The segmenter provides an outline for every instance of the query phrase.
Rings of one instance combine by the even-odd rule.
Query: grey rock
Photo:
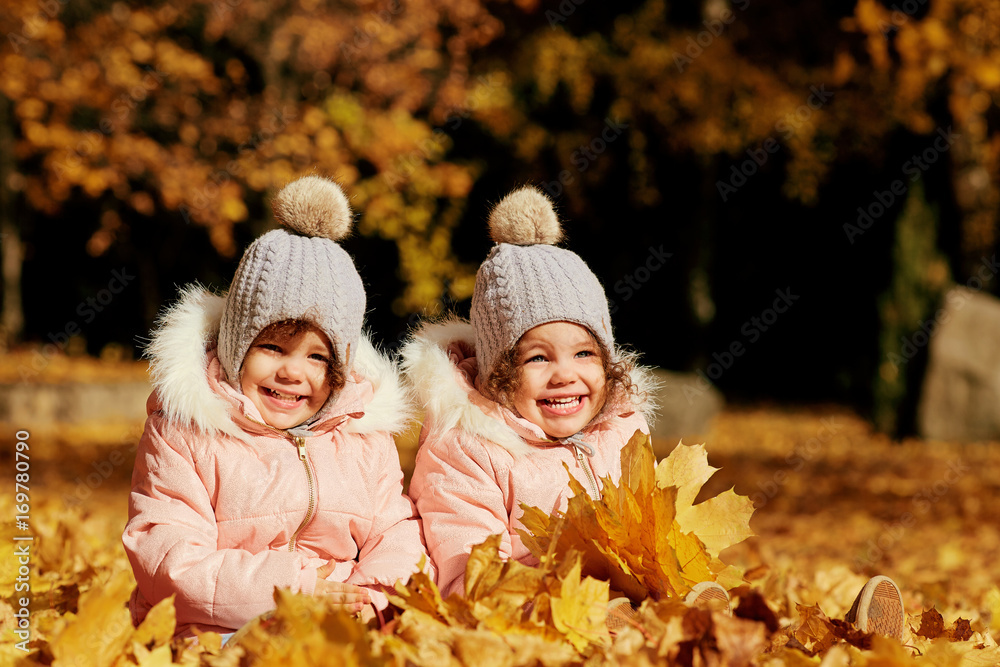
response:
[[[928,365],[918,405],[917,426],[920,436],[926,439],[959,441],[1000,440],[1000,299],[963,287],[955,287],[947,293],[944,307],[935,314],[929,342]],[[917,345],[923,338],[915,334],[910,340]]]
[[[674,447],[680,438],[689,443],[702,442],[708,433],[712,420],[724,407],[724,399],[721,393],[710,383],[697,374],[685,373],[657,369],[653,371],[660,385],[654,398],[658,406],[658,415],[651,429],[655,451],[660,455],[661,450],[668,451]]]

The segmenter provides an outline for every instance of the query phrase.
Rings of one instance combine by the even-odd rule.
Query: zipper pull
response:
[[[306,461],[306,457],[305,438],[301,436],[294,436],[293,439],[298,449],[299,457],[301,461]]]
[[[578,439],[572,436],[566,440],[575,448],[578,453],[584,453],[589,457],[595,456],[595,448],[581,439]]]

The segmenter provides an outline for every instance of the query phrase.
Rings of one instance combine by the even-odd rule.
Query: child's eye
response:
[[[313,360],[319,361],[325,364],[329,364],[329,359],[325,355],[317,353],[313,353],[315,354],[311,354],[309,358]]]
[[[545,357],[544,356],[539,354],[540,355],[535,355],[525,360],[525,363],[529,363],[545,361]]]
[[[577,357],[581,357],[582,358],[594,356],[596,354],[591,350],[580,350],[576,355]]]
[[[272,343],[262,343],[257,346],[263,349],[270,351],[281,352],[281,348],[277,345]]]

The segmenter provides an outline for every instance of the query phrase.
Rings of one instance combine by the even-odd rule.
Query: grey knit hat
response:
[[[273,208],[277,221],[288,228],[270,231],[253,242],[244,253],[227,294],[219,335],[218,354],[228,382],[239,390],[242,363],[251,343],[264,328],[276,322],[291,319],[307,320],[323,331],[332,343],[338,361],[348,373],[358,346],[366,304],[365,289],[351,257],[336,241],[348,236],[351,224],[351,211],[345,195],[335,182],[318,176],[307,176],[287,185],[274,197]]]
[[[477,360],[480,377],[487,378],[500,354],[513,347],[525,332],[538,325],[556,321],[566,321],[586,326],[613,355],[614,345],[608,304],[603,287],[595,275],[577,254],[554,245],[563,238],[560,225],[550,200],[535,187],[526,186],[507,195],[493,210],[489,219],[490,236],[496,243],[478,270],[472,299],[470,319],[475,331]]]

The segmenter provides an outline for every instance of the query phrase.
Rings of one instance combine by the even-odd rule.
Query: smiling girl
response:
[[[154,391],[147,402],[148,417],[136,459],[123,542],[138,583],[129,604],[137,625],[157,602],[174,595],[178,636],[191,636],[196,628],[228,634],[274,606],[274,587],[328,598],[343,609],[369,617],[388,604],[382,589],[413,573],[425,552],[412,503],[402,492],[402,475],[392,434],[405,428],[412,411],[393,364],[379,354],[361,333],[366,294],[350,256],[335,242],[349,231],[351,211],[340,188],[326,179],[307,177],[285,187],[274,199],[275,217],[290,230],[276,229],[256,240],[244,254],[227,295],[221,298],[197,286],[183,290],[180,301],[163,315],[148,351]]]
[[[594,497],[599,497],[601,477],[620,478],[620,451],[637,430],[648,433],[647,374],[614,345],[607,301],[601,283],[577,254],[555,246],[562,234],[550,201],[539,191],[528,186],[507,195],[493,211],[488,222],[495,245],[477,273],[469,322],[454,320],[422,326],[403,350],[404,370],[426,412],[415,469],[409,491],[417,505],[442,594],[463,593],[465,568],[472,547],[494,534],[502,535],[501,555],[528,564],[537,563],[518,536],[523,503],[552,512],[566,507],[569,491],[567,468]]]

